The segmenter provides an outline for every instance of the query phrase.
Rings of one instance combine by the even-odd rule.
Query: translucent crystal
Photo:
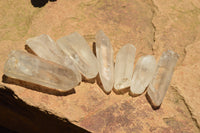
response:
[[[154,57],[150,55],[146,55],[148,56],[144,56],[140,57],[138,61],[134,70],[133,76],[132,78],[130,91],[132,95],[137,94],[135,95],[140,94],[144,92],[146,88],[149,84],[153,78],[157,65],[156,66],[156,61]]]
[[[37,55],[47,60],[49,60],[55,62],[59,64],[63,64],[64,57],[63,53],[61,53],[55,43],[48,35],[42,34],[42,35],[31,38],[29,38],[26,42],[26,46],[27,44],[29,48]]]
[[[131,79],[133,74],[134,60],[135,60],[136,48],[131,44],[127,44],[121,48],[117,54],[116,58],[115,67],[115,81],[114,86],[116,90],[120,90],[129,87],[131,83]]]
[[[114,82],[114,66],[113,53],[113,49],[109,39],[104,33],[103,31],[98,31],[96,35],[96,49],[97,59],[99,63],[99,66],[98,66],[100,78],[105,92],[109,93],[112,90]]]
[[[171,79],[173,74],[174,68],[178,59],[178,55],[174,52],[169,50],[165,52],[164,52],[161,57],[158,63],[158,67],[157,68],[156,73],[153,80],[152,81],[149,86],[148,89],[147,93],[151,100],[151,101],[155,107],[156,107],[160,106],[163,100],[170,83]]]
[[[84,38],[79,34],[79,33],[75,32],[67,36],[65,36],[63,37],[58,40],[57,41],[58,46],[62,49],[65,54],[69,55],[69,56],[74,62],[76,66],[79,70],[86,78],[90,79],[96,77],[96,76],[98,72],[97,64],[97,60],[93,53],[92,53],[91,49]]]
[[[81,80],[81,75],[75,66],[73,62],[68,55],[64,54],[63,52],[57,45],[48,35],[42,34],[42,35],[31,38],[26,41],[26,45],[37,55],[42,58],[59,64],[69,68],[73,70],[77,76],[77,78],[80,82]]]
[[[79,82],[75,73],[73,70],[58,64],[48,61],[38,57],[25,52],[19,51],[13,51],[9,56],[9,57],[4,67],[4,74],[9,77],[14,78],[33,83],[43,86],[60,90],[67,91],[75,87]]]

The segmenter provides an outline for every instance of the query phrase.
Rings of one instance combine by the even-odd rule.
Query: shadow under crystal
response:
[[[147,86],[144,91],[140,94],[133,94],[130,89],[129,94],[129,96],[136,97],[137,97],[144,94],[145,93],[147,93],[148,86]]]
[[[58,132],[77,133],[90,133],[87,130],[74,124],[71,122],[66,118],[60,117],[46,110],[41,110],[40,108],[29,105],[17,96],[11,88],[7,88],[7,87],[0,84],[0,114],[1,118],[0,121],[0,125],[20,133],[26,132],[29,133],[54,133]],[[0,132],[1,130],[1,126],[0,127]]]
[[[122,95],[129,92],[130,87],[125,87],[127,88],[119,89],[121,90],[113,88],[113,92],[118,95]]]
[[[29,53],[37,56],[37,54],[27,45],[25,45],[25,50]]]
[[[105,94],[109,95],[113,89],[109,92],[106,92],[101,81],[99,73],[96,78],[97,84],[103,91]]]
[[[145,95],[147,100],[151,106],[153,110],[155,110],[159,109],[161,105],[159,106],[155,106],[152,101],[149,95],[148,94],[147,92]]]
[[[92,47],[93,55],[94,53],[95,57],[97,56],[96,53],[96,44],[97,43],[93,42]]]
[[[87,79],[85,76],[81,75],[82,77],[82,82],[84,82],[94,84],[95,82],[96,77],[95,77],[91,79]]]

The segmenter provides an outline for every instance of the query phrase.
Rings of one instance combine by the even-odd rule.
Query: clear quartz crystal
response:
[[[62,50],[65,54],[66,54],[72,59],[76,66],[83,75],[84,76],[88,79],[95,78],[98,72],[97,64],[97,60],[87,42],[86,41],[79,33],[75,32],[71,34],[67,36],[65,36],[57,40],[58,47],[59,46]]]
[[[148,88],[148,89],[147,93],[152,102],[155,107],[159,107],[161,104],[163,100],[170,83],[171,79],[173,74],[174,68],[178,59],[178,54],[177,54],[174,52],[169,50],[165,52],[164,52],[160,58],[156,72],[154,78],[150,84]]]
[[[64,54],[60,48],[57,45],[48,35],[42,34],[42,35],[31,38],[26,41],[26,45],[38,56],[42,58],[59,64],[69,68],[73,70],[77,76],[78,79],[81,83],[81,75],[75,66],[73,62],[68,55]]]
[[[76,86],[79,82],[75,73],[73,70],[58,64],[45,60],[41,58],[22,51],[12,51],[4,67],[4,74],[9,77],[29,82],[37,84],[43,86],[56,89],[63,91],[67,91],[70,90]]]
[[[98,31],[96,35],[96,49],[97,59],[99,63],[98,70],[99,68],[99,75],[105,92],[109,93],[112,90],[114,82],[114,66],[113,53],[113,49],[109,39],[104,33],[103,31]]]
[[[136,95],[140,94],[144,92],[146,88],[149,84],[153,78],[154,74],[155,74],[156,68],[157,66],[156,61],[154,57],[150,55],[146,55],[148,56],[142,56],[138,61],[134,70],[133,76],[132,78],[130,91],[132,95],[136,94]]]
[[[115,67],[115,81],[114,86],[116,90],[120,90],[125,88],[130,87],[132,75],[133,75],[134,59],[135,61],[136,48],[131,44],[127,44],[121,48],[117,54],[116,58]]]

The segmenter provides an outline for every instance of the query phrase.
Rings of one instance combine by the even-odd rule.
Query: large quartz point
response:
[[[155,74],[156,68],[157,66],[156,61],[154,57],[150,55],[146,55],[148,56],[144,56],[140,57],[138,61],[134,70],[133,76],[132,78],[130,91],[132,95],[138,95],[144,92],[146,88],[149,84],[153,78],[154,74]]]
[[[103,31],[98,31],[96,35],[96,51],[97,57],[99,64],[98,68],[99,70],[99,75],[105,92],[108,93],[112,90],[114,82],[114,66],[113,53],[113,49],[109,39],[104,33]]]
[[[129,87],[131,83],[131,79],[133,74],[134,60],[135,60],[136,48],[131,44],[127,44],[121,48],[117,54],[116,58],[115,67],[115,81],[114,86],[116,90],[120,90]]]
[[[4,67],[4,74],[9,77],[21,80],[32,83],[51,88],[57,89],[63,91],[67,91],[75,87],[79,82],[75,73],[73,70],[63,66],[43,59],[25,52],[19,51],[13,51],[9,56],[9,57]]]
[[[158,68],[157,66],[156,74],[153,79],[148,88],[148,89],[147,93],[150,99],[153,104],[154,107],[159,107],[161,104],[163,100],[170,83],[171,79],[173,74],[174,68],[178,59],[178,55],[174,52],[169,50],[168,51],[163,53],[158,63]]]
[[[75,32],[67,36],[65,36],[63,37],[58,40],[57,41],[58,46],[62,49],[65,54],[66,54],[72,59],[76,66],[83,75],[84,76],[88,79],[95,78],[98,72],[97,64],[97,60],[87,42],[86,41],[79,33]]]
[[[78,80],[81,82],[81,75],[75,66],[73,62],[68,55],[64,54],[63,52],[56,44],[48,35],[42,34],[42,35],[31,38],[26,41],[26,45],[37,55],[42,58],[59,64],[71,69],[75,72],[76,75]]]

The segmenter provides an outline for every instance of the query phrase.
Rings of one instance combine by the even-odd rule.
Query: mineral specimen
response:
[[[76,86],[79,82],[75,73],[72,69],[57,64],[43,59],[25,52],[19,51],[13,51],[9,56],[9,57],[4,67],[4,74],[9,77],[37,84],[43,86],[56,89],[62,91],[67,91],[71,89]]]
[[[149,84],[153,78],[156,68],[157,64],[156,66],[156,61],[154,57],[150,55],[146,55],[148,56],[139,57],[141,58],[139,59],[134,70],[134,72],[131,83],[131,86],[130,90],[131,94],[135,95],[136,93],[136,95],[140,94],[144,92],[146,88]]]
[[[131,44],[127,44],[121,48],[117,54],[116,58],[115,67],[115,80],[114,87],[116,90],[120,90],[125,88],[130,87],[132,75],[133,75],[134,59],[135,61],[136,48]]]
[[[161,104],[163,100],[170,83],[171,79],[173,74],[174,68],[178,59],[178,55],[174,52],[169,50],[168,51],[163,53],[158,63],[157,69],[156,70],[156,74],[153,79],[148,88],[148,89],[147,93],[150,99],[153,104],[154,107],[159,107]]]
[[[26,41],[26,44],[35,54],[44,59],[57,63],[73,70],[75,73],[80,83],[81,81],[81,75],[75,66],[73,62],[68,55],[65,54],[57,45],[48,35],[42,34],[42,35],[31,38]]]
[[[12,51],[4,67],[4,74],[9,77],[51,88],[62,91],[67,91],[75,87],[81,80],[81,74],[87,79],[95,78],[98,72],[105,93],[110,93],[114,84],[115,90],[120,91],[130,87],[130,94],[134,95],[138,95],[143,93],[148,86],[147,95],[154,107],[159,107],[162,102],[170,83],[175,66],[179,56],[174,52],[169,50],[162,55],[157,65],[155,58],[150,55],[140,57],[135,67],[134,72],[133,71],[136,49],[132,44],[127,44],[121,48],[117,54],[116,59],[115,67],[114,69],[113,49],[109,39],[104,33],[103,31],[98,31],[96,35],[96,54],[97,58],[95,57],[85,39],[81,35],[76,32],[58,39],[56,43],[47,35],[45,34],[31,38],[26,41],[26,45],[37,56],[20,51]]]
[[[67,36],[65,36],[63,37],[58,40],[57,41],[58,46],[62,49],[64,53],[68,55],[73,61],[76,66],[83,75],[84,76],[88,79],[95,78],[98,72],[98,66],[96,57],[95,57],[86,41],[79,33],[75,32]]]
[[[114,66],[113,53],[113,49],[109,39],[104,33],[103,31],[98,31],[96,35],[96,49],[97,59],[99,63],[98,67],[99,73],[100,78],[105,92],[108,93],[112,90],[114,82]]]

